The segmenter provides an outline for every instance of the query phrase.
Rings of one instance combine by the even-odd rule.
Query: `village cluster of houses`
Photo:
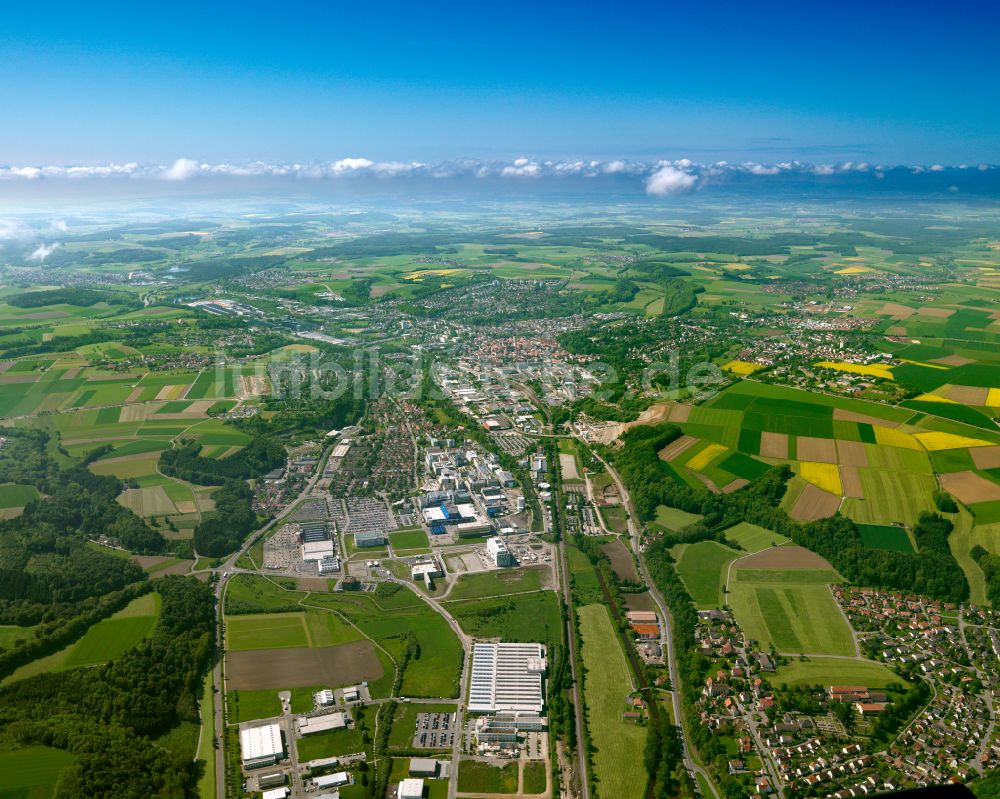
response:
[[[755,642],[747,639],[729,611],[701,610],[696,635],[696,650],[714,663],[705,680],[699,704],[700,722],[737,745],[727,765],[729,774],[745,782],[747,790],[758,795],[791,794],[848,799],[906,787],[965,780],[1000,763],[994,692],[1000,673],[1000,614],[977,608],[966,609],[922,598],[872,590],[835,588],[835,596],[859,634],[863,654],[914,680],[926,680],[932,688],[929,700],[881,751],[871,751],[868,736],[875,722],[902,693],[903,678],[898,686],[827,685],[810,692],[811,713],[800,712],[785,694],[780,671],[785,659],[759,649]],[[851,707],[854,720],[848,730],[833,709]]]
[[[934,784],[955,779],[964,781],[1000,764],[1000,742],[997,737],[996,712],[1000,674],[1000,637],[996,626],[1000,621],[992,611],[961,607],[920,597],[867,589],[837,589],[834,593],[858,634],[861,644],[868,655],[932,686],[931,700],[900,733],[886,755],[894,769],[916,784]]]

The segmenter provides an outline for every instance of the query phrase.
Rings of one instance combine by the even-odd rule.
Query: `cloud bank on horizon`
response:
[[[890,172],[917,175],[928,173],[992,172],[1000,169],[997,165],[886,165],[849,161],[837,163],[815,164],[793,161],[768,164],[756,162],[731,163],[724,161],[700,163],[686,159],[650,161],[610,160],[545,160],[523,157],[508,161],[463,159],[433,163],[370,160],[361,156],[305,164],[256,161],[245,163],[209,163],[182,157],[169,164],[116,163],[99,165],[32,165],[28,166],[0,165],[0,182],[79,181],[129,180],[154,182],[183,183],[209,179],[238,179],[242,178],[319,180],[424,178],[429,179],[488,179],[519,180],[573,178],[599,179],[608,178],[641,181],[648,195],[660,197],[681,194],[739,177],[761,177],[802,176],[820,178],[842,175],[866,175],[881,180]]]

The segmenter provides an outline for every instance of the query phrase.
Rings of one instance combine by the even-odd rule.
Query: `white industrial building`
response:
[[[262,795],[262,799],[287,799],[290,790],[286,787],[280,787],[273,789],[263,791]]]
[[[315,733],[346,728],[348,723],[349,717],[345,712],[335,712],[333,713],[311,717],[303,716],[298,719],[298,727],[300,734],[304,736]]]
[[[507,567],[517,565],[517,559],[507,546],[505,541],[499,537],[493,537],[487,540],[487,553],[489,557],[497,567]]]
[[[319,789],[340,787],[351,783],[351,778],[347,772],[342,771],[326,775],[317,776],[312,778],[312,782],[315,787]]]
[[[506,712],[541,713],[544,706],[543,678],[546,666],[544,645],[532,643],[476,642],[473,647],[468,711],[472,713],[487,714]]]
[[[327,706],[335,703],[335,697],[334,692],[330,689],[323,689],[313,695],[315,704],[321,706]]]
[[[397,792],[397,799],[423,799],[424,780],[415,778],[406,778],[400,782]]]
[[[275,764],[284,758],[284,747],[280,727],[277,723],[248,728],[241,730],[241,749],[243,766],[247,769],[253,769]]]
[[[306,542],[301,545],[301,554],[303,562],[313,562],[320,561],[328,557],[332,558],[335,551],[335,546],[333,540],[327,540],[323,541]]]

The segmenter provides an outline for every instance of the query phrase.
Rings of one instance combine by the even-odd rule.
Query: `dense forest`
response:
[[[0,689],[0,741],[7,747],[46,745],[70,751],[75,760],[59,778],[53,799],[92,799],[103,795],[126,799],[180,799],[190,796],[201,768],[188,752],[178,752],[154,742],[182,722],[199,723],[198,703],[204,674],[210,665],[213,651],[214,597],[210,586],[192,578],[168,577],[156,583],[163,607],[153,635],[116,661],[104,666],[43,674]]]
[[[124,293],[103,292],[85,288],[63,287],[63,288],[26,292],[9,296],[4,300],[7,304],[21,308],[37,308],[51,305],[64,304],[82,307],[89,307],[101,302],[137,308],[142,307],[141,301]]]
[[[827,558],[844,577],[857,584],[920,593],[947,601],[960,602],[968,598],[969,586],[964,574],[951,553],[947,542],[952,526],[948,520],[935,514],[923,513],[913,530],[920,552],[910,553],[866,548],[862,542],[859,530],[853,521],[838,514],[830,518],[806,523],[794,521],[778,506],[792,472],[786,465],[775,467],[748,486],[731,494],[715,494],[683,484],[656,453],[681,434],[673,425],[636,426],[622,436],[623,448],[606,451],[613,459],[628,487],[638,514],[644,520],[654,519],[658,505],[666,505],[705,516],[703,520],[682,533],[684,540],[715,538],[722,540],[724,530],[742,521],[748,521],[779,533]]]
[[[284,447],[279,441],[262,434],[254,437],[248,445],[229,457],[220,459],[204,457],[200,455],[202,447],[199,443],[192,441],[162,453],[159,462],[159,468],[164,474],[200,485],[222,485],[227,479],[253,479],[285,464],[286,456]]]
[[[193,543],[198,554],[214,557],[227,555],[236,550],[245,538],[256,527],[257,519],[252,507],[253,492],[243,480],[227,479],[222,487],[214,493],[215,510],[204,514],[201,521],[195,528]]]

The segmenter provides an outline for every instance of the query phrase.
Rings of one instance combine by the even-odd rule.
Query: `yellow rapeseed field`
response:
[[[960,404],[948,398],[932,393],[926,393],[915,397],[915,401],[928,402],[934,402],[956,404]]]
[[[814,364],[815,366],[850,373],[890,380],[894,379],[891,370],[893,367],[881,364],[876,364],[866,365],[843,362],[821,361]]]
[[[870,273],[876,270],[874,270],[863,266],[850,266],[835,271],[836,274],[843,275],[852,275]]]
[[[741,375],[747,375],[751,374],[761,367],[759,365],[739,360],[731,360],[722,367],[724,370]]]
[[[726,447],[720,444],[713,443],[690,458],[685,465],[689,468],[698,471],[704,469],[717,456],[726,451]]]
[[[921,444],[910,434],[891,428],[879,426],[873,426],[877,444],[884,446],[888,446],[916,450],[922,450]]]
[[[934,451],[973,447],[991,446],[991,442],[949,433],[932,431],[913,434],[915,438],[929,451]]]
[[[842,495],[842,485],[838,466],[833,464],[805,461],[801,461],[800,466],[800,476],[806,481],[827,492],[838,495]]]
[[[986,407],[1000,407],[1000,388],[990,388],[986,401]]]

